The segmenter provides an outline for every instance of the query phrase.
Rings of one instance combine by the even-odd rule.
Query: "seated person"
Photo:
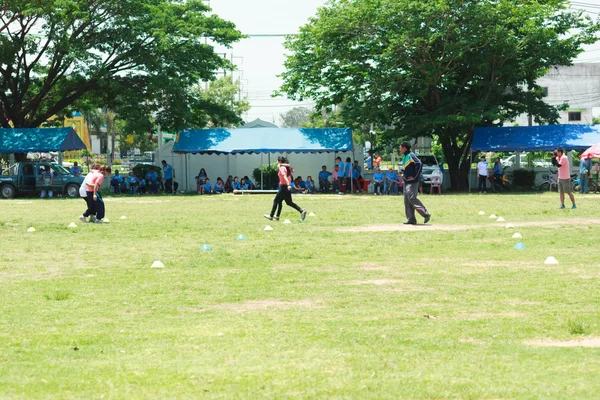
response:
[[[115,170],[115,173],[112,178],[110,183],[111,189],[112,192],[116,194],[120,194],[122,193],[121,189],[121,185],[123,181],[123,177],[119,174],[119,170]]]
[[[385,178],[383,173],[381,173],[380,168],[376,167],[376,170],[373,176],[374,187],[374,195],[380,195],[384,194],[382,193],[384,185],[384,180]]]
[[[207,174],[205,169],[203,168],[201,168],[198,175],[195,178],[197,182],[197,191],[200,195],[202,191],[202,186],[203,186],[207,177]]]
[[[45,165],[47,166],[42,167],[41,177],[42,183],[42,187],[46,188],[49,186],[53,185],[53,183],[54,173],[50,167],[50,166]],[[52,198],[53,196],[53,192],[50,188],[50,190],[42,189],[41,194],[41,199],[45,198],[47,193],[48,198]]]
[[[305,183],[305,187],[308,193],[314,194],[316,191],[315,183],[312,178],[311,176],[308,176],[306,181]]]
[[[210,179],[206,177],[205,181],[204,185],[203,183],[201,194],[213,194],[213,186],[214,185],[210,184]]]
[[[249,176],[244,176],[245,183],[247,184],[248,188],[247,190],[255,190],[256,188],[252,181],[247,177]]]
[[[77,162],[74,162],[72,167],[70,169],[70,173],[75,176],[80,176],[82,172],[82,168],[80,166],[79,167]]]
[[[233,177],[230,175],[229,175],[224,185],[224,192],[227,193],[232,193],[233,191]]]
[[[384,188],[384,194],[389,196],[390,190],[395,194],[399,193],[396,185],[397,179],[396,180],[397,174],[392,167],[390,167],[388,171],[385,175]]]
[[[291,192],[294,193],[305,193],[306,189],[305,185],[301,177],[302,176],[298,176],[291,184]]]
[[[232,186],[233,186],[233,190],[240,190],[242,189],[241,184],[239,181],[238,177],[236,176],[233,181]]]
[[[217,182],[214,187],[214,193],[217,194],[223,194],[224,190],[224,183],[221,177],[217,177]]]
[[[138,191],[140,193],[146,193],[147,188],[147,184],[145,179],[143,178],[139,180]]]
[[[242,190],[250,190],[250,186],[245,178],[242,178],[241,183],[240,185]]]
[[[138,179],[136,178],[132,170],[129,173],[129,181],[128,179],[129,186],[129,190],[133,195],[137,194],[139,183]]]
[[[147,173],[146,178],[146,193],[150,193],[157,194],[158,192],[158,174],[155,170],[151,170]]]
[[[327,171],[327,166],[323,165],[321,170],[318,175],[319,183],[319,189],[321,193],[325,193],[329,191],[331,188],[331,182],[329,182],[329,178],[332,174],[331,172]]]

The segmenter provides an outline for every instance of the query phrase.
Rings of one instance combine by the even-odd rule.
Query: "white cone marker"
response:
[[[36,232],[36,229],[33,227],[31,227],[27,229],[27,232]]]
[[[498,217],[496,221],[497,222],[505,222],[505,219],[502,217]]]
[[[127,217],[123,215],[123,216],[120,217],[121,220],[126,220],[127,218]]]
[[[544,264],[549,265],[555,265],[559,264],[558,260],[555,257],[551,256],[545,260]]]
[[[519,233],[517,232],[513,234],[512,237],[514,239],[521,239],[522,237],[523,236]]]
[[[162,262],[157,260],[156,262],[155,260],[151,266],[151,268],[164,268],[165,266]]]
[[[68,226],[68,228],[77,228],[77,225],[76,224],[72,222],[72,224],[71,222]]]
[[[478,214],[478,215],[483,216],[485,215],[485,212],[484,211],[480,211]]]
[[[311,212],[307,215],[310,217],[315,217],[315,213],[313,212]]]
[[[110,220],[108,218],[104,218],[103,221],[105,223],[110,223]]]
[[[505,228],[508,229],[514,228],[514,225],[511,223],[507,223],[509,224],[506,224]]]
[[[492,214],[488,217],[491,219],[495,219],[498,217],[494,214]]]
[[[287,224],[291,224],[291,221],[288,219],[287,219],[282,223]]]
[[[268,225],[263,229],[266,231],[271,231],[274,229],[270,226]]]

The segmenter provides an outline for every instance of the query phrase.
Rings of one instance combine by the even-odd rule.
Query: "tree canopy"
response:
[[[544,103],[544,90],[535,81],[555,65],[569,65],[582,50],[581,45],[595,42],[598,26],[581,12],[568,9],[568,2],[561,0],[472,0],[332,0],[294,36],[287,39],[286,46],[290,53],[286,61],[281,91],[296,100],[312,99],[317,103],[317,109],[342,104],[344,117],[350,124],[375,124],[393,138],[406,138],[437,135],[449,166],[453,188],[462,189],[466,186],[473,131],[476,125],[500,125],[522,114],[531,114],[537,123],[556,123],[560,108]]]
[[[227,46],[243,37],[233,24],[209,13],[210,9],[200,0],[4,0],[0,15],[0,124],[5,127],[36,127],[70,107],[82,107],[86,104],[118,110],[120,114],[129,113],[137,119],[142,129],[146,128],[152,115],[167,128],[179,129],[189,123],[198,122],[199,108],[209,106],[206,102],[190,102],[195,98],[191,89],[197,82],[214,80],[216,72],[230,67],[230,63],[215,52],[212,43]]]

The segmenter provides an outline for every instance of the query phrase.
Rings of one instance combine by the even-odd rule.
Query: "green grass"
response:
[[[270,209],[272,196],[166,197],[107,198],[108,224],[66,228],[82,213],[83,200],[19,199],[0,203],[0,398],[345,398],[368,399],[426,398],[594,398],[600,391],[600,348],[535,347],[526,343],[533,340],[573,340],[600,337],[600,275],[598,249],[600,213],[599,196],[578,197],[578,210],[557,210],[557,194],[421,197],[434,215],[432,223],[444,230],[357,232],[337,229],[382,224],[399,224],[404,220],[402,200],[396,197],[352,196],[295,196],[296,202],[317,214],[301,224],[296,213],[286,206],[282,217],[292,219],[292,225],[266,221],[261,216]],[[477,214],[481,210],[499,215],[512,223],[531,223],[518,229],[528,249],[515,251],[514,231]],[[543,265],[547,256],[557,257],[560,265]],[[164,262],[165,269],[150,269],[155,259]],[[210,244],[213,251],[199,251],[202,244]],[[270,233],[263,230],[267,223],[275,228]],[[38,231],[26,233],[31,225]],[[242,233],[247,240],[235,240]]]

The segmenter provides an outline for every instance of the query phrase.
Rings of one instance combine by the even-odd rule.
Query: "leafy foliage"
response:
[[[312,110],[306,107],[295,107],[290,110],[280,115],[282,127],[287,128],[296,128],[301,127],[309,123],[311,115],[313,112]]]
[[[145,177],[148,172],[152,171],[156,171],[158,174],[159,178],[162,177],[162,168],[154,165],[146,164],[138,164],[134,166],[133,171],[135,176],[141,179]]]
[[[392,140],[437,134],[451,173],[453,188],[465,188],[474,127],[478,125],[499,125],[525,113],[531,114],[537,123],[556,123],[561,108],[545,104],[543,90],[535,81],[555,65],[568,65],[582,50],[580,46],[594,42],[598,26],[581,12],[568,9],[568,2],[561,0],[546,1],[440,0],[334,0],[319,10],[317,16],[301,29],[299,35],[287,38],[286,47],[291,53],[286,60],[281,91],[296,100],[313,99],[318,109],[341,105],[344,120],[355,125],[374,124]]]
[[[278,178],[278,170],[277,163],[275,163],[270,165],[266,164],[254,169],[253,174],[254,182],[257,187],[261,187],[261,171],[264,178],[264,189],[276,189],[279,181]]]
[[[17,127],[36,127],[71,107],[84,108],[86,104],[116,110],[120,116],[127,115],[131,123],[147,133],[150,129],[152,113],[156,114],[158,123],[169,129],[176,130],[193,122],[197,107],[205,107],[205,103],[190,103],[190,88],[198,82],[214,80],[216,71],[231,67],[230,63],[215,52],[213,46],[205,43],[205,38],[218,45],[228,46],[242,37],[233,24],[213,15],[208,15],[209,9],[201,0],[176,1],[162,0],[49,0],[41,2],[37,0],[5,0],[0,11],[0,113],[0,123],[6,128],[10,121]]]
[[[513,185],[517,187],[521,188],[532,189],[535,185],[536,172],[531,169],[517,169],[513,171]]]

